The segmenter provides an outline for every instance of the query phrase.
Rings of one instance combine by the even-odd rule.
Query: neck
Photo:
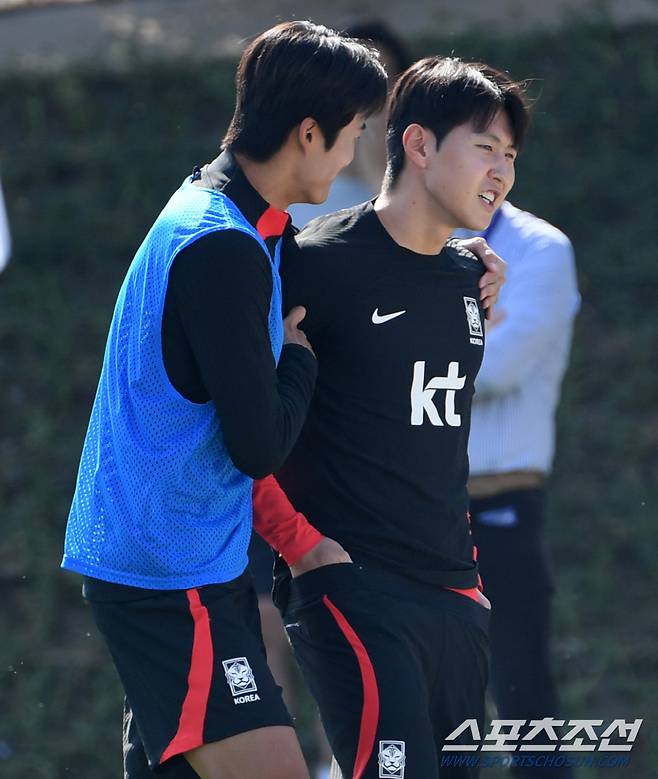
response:
[[[365,135],[361,137],[355,151],[354,161],[343,171],[348,175],[366,184],[370,189],[372,193],[380,192],[386,167],[386,151],[383,139],[378,135],[371,137],[366,129]]]
[[[397,244],[418,254],[435,255],[439,253],[457,226],[452,225],[438,207],[436,202],[429,194],[420,181],[409,175],[404,170],[394,187],[384,189],[377,199],[374,208],[383,226]]]
[[[271,206],[285,212],[294,200],[287,182],[291,181],[291,172],[285,159],[278,154],[264,162],[256,162],[239,153],[233,153],[236,159],[249,183]]]

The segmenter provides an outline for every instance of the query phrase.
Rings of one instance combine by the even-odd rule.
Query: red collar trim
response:
[[[290,218],[288,213],[274,208],[271,206],[265,210],[256,223],[256,229],[263,240],[265,240],[270,237],[282,235],[288,223]]]

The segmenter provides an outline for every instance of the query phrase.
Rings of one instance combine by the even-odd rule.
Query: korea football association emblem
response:
[[[379,768],[379,779],[404,779],[405,761],[405,741],[380,741],[378,758]]]
[[[232,695],[242,698],[247,694],[252,693],[256,693],[257,689],[253,672],[246,657],[239,657],[221,661],[223,666],[227,682],[231,690]],[[256,696],[248,696],[251,699]]]
[[[463,296],[468,325],[471,338],[471,343],[477,345],[483,345],[483,328],[477,301],[474,298]]]

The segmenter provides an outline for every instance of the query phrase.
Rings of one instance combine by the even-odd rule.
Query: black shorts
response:
[[[92,608],[95,620],[111,653],[126,694],[127,705],[143,747],[148,764],[152,769],[200,745],[266,726],[291,725],[291,720],[267,663],[261,632],[257,600],[249,574],[245,573],[233,581],[184,590],[158,591],[111,584],[91,579],[85,579],[84,593]]]
[[[440,769],[444,739],[467,719],[476,719],[483,728],[484,698],[488,675],[488,609],[462,595],[417,582],[400,575],[355,564],[337,564],[314,569],[291,582],[287,629],[308,685],[317,702],[328,739],[344,776],[365,779],[426,779],[477,775],[473,768]]]
[[[260,596],[270,596],[272,591],[273,583],[273,569],[275,557],[273,550],[262,537],[253,531],[248,552],[249,560],[249,570],[251,574],[256,592]]]

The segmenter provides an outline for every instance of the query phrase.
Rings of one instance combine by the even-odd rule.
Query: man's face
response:
[[[429,194],[437,207],[437,216],[445,226],[453,229],[461,227],[481,231],[487,228],[494,213],[504,201],[514,182],[516,151],[513,146],[513,138],[507,112],[501,111],[483,132],[476,132],[470,123],[456,127],[445,137],[437,151],[433,140],[428,146],[428,166],[425,172],[425,183]]]
[[[324,139],[321,132],[316,128],[312,144],[309,148],[301,169],[298,183],[303,190],[303,199],[299,202],[307,202],[317,204],[324,202],[328,196],[331,184],[340,171],[350,163],[354,156],[355,144],[365,127],[365,120],[363,114],[357,114],[351,122],[341,129],[334,143],[330,149],[325,149]]]

